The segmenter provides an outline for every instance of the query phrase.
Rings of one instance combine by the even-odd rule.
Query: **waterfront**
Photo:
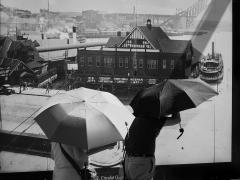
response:
[[[224,64],[224,76],[223,81],[219,84],[212,85],[215,89],[219,91],[219,95],[202,104],[197,108],[181,112],[182,124],[185,131],[182,137],[178,140],[176,139],[179,134],[178,130],[179,126],[164,127],[157,140],[156,147],[156,161],[158,165],[204,163],[231,162],[231,123],[232,87],[232,45],[231,32],[226,32],[216,31],[213,35],[209,42],[202,53],[206,55],[211,52],[211,42],[214,41],[216,45],[216,51],[222,53]],[[27,128],[34,122],[32,117],[28,121],[16,129],[15,128],[39,108],[48,98],[45,89],[32,89],[30,88],[21,95],[17,94],[1,97],[1,106],[2,128],[10,131],[13,130],[21,132]],[[50,158],[39,157],[35,156],[8,152],[0,152],[1,172],[44,171],[53,169],[54,163]],[[108,164],[108,162],[114,160],[118,161],[121,156],[121,150],[114,148],[101,152],[91,157],[96,161],[101,162],[103,166]],[[43,134],[40,128],[35,124],[26,131],[26,133]],[[175,36],[171,38],[187,39],[186,38],[192,39],[190,36]],[[50,90],[50,95],[59,92],[56,90]],[[42,96],[23,95],[28,94],[35,93]],[[209,38],[204,35],[198,37],[202,39]],[[198,43],[192,42],[198,49]]]
[[[218,162],[231,162],[231,124],[232,80],[231,73],[232,75],[231,33],[227,32],[218,32],[213,35],[205,49],[205,53],[211,52],[211,40],[216,41],[216,51],[221,52],[223,57],[224,65],[224,76],[223,81],[219,84],[212,85],[215,89],[219,91],[219,95],[202,104],[197,108],[181,112],[182,124],[185,131],[182,137],[178,140],[176,139],[179,134],[177,125],[169,127],[164,127],[157,140],[156,161],[158,165],[174,164]],[[14,94],[9,96],[1,97],[2,128],[6,130],[12,130],[16,127],[25,119],[40,107],[48,98],[45,89],[32,89],[30,88],[21,94]],[[53,163],[51,159],[47,158],[25,155],[13,154],[9,152],[1,152],[1,171],[28,171],[32,169],[43,170],[51,170],[53,167]],[[108,164],[106,163],[113,160],[108,157],[113,157],[115,150],[116,160],[121,156],[121,152],[115,149],[99,153],[93,156],[94,160]],[[27,133],[42,134],[42,130],[35,124],[25,132]],[[15,130],[21,132],[29,126],[33,121],[32,117],[26,122]],[[45,95],[43,96],[34,96],[24,95],[24,93],[29,94],[34,94],[39,94]],[[28,166],[28,160],[31,162],[38,162],[33,166]],[[50,95],[59,92],[56,90],[50,90]],[[19,166],[19,164],[24,164],[25,162],[26,166]],[[35,161],[32,159],[42,159],[39,161]],[[9,120],[7,122],[4,118]]]

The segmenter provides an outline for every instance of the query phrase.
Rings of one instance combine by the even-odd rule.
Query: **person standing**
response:
[[[20,90],[19,88],[19,92],[21,95],[23,84],[23,82],[21,78],[19,82],[19,86]]]
[[[124,166],[125,176],[127,180],[149,180],[153,179],[155,168],[155,143],[156,139],[160,132],[160,131],[164,125],[173,125],[178,123],[181,121],[179,112],[170,117],[152,118],[154,117],[142,116],[140,115],[135,118],[131,126],[128,133],[125,138],[125,151],[126,153],[124,161]]]
[[[27,90],[28,89],[27,85],[28,85],[26,81],[24,81],[24,89],[22,90]]]
[[[50,82],[47,82],[46,87],[46,93],[49,94]]]
[[[83,180],[71,163],[67,157],[65,156],[63,151],[64,151],[70,156],[80,169],[83,169],[85,163],[88,163],[88,155],[81,149],[75,146],[65,145],[67,144],[62,144],[54,142],[51,142],[51,146],[52,158],[54,159],[55,163],[53,174],[53,180],[67,180],[65,179],[74,180]]]

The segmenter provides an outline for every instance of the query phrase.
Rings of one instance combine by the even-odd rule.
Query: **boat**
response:
[[[200,64],[200,79],[206,82],[211,83],[216,83],[220,82],[223,78],[223,73],[224,75],[223,68],[223,61],[221,53],[215,53],[214,50],[214,42],[212,42],[212,54],[209,54],[201,59]]]

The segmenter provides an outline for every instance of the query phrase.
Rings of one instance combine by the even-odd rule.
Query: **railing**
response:
[[[45,85],[48,81],[52,81],[56,79],[57,77],[57,72],[56,68],[52,68],[54,69],[50,69],[47,73],[42,74],[38,76],[38,86],[40,87]]]

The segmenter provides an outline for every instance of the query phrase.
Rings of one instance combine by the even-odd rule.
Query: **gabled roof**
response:
[[[124,37],[110,37],[106,45],[106,47],[114,47],[117,45],[118,47],[124,43],[131,35],[134,31],[138,30],[149,43],[155,49],[161,49],[161,47],[159,43],[159,40],[170,40],[166,33],[159,27],[153,27],[149,28],[146,26],[136,26],[138,27],[133,28],[131,32],[128,36]]]
[[[185,53],[185,52],[189,45],[191,45],[191,41],[189,40],[171,40],[163,30],[159,27],[152,27],[150,28],[146,26],[138,26],[134,28],[133,29],[129,35],[125,37],[110,37],[108,41],[106,47],[111,48],[115,47],[117,45],[118,47],[122,45],[131,35],[131,34],[137,30],[138,30],[154,49],[158,49],[162,52],[167,53],[174,53],[181,54]]]
[[[159,47],[158,39],[159,40],[170,40],[166,33],[159,27],[153,27],[149,28],[146,26],[138,26],[137,28],[139,29],[150,43],[151,44],[153,45],[155,49],[158,49],[162,47]]]
[[[161,48],[162,52],[169,53],[177,53],[181,54],[185,52],[188,46],[191,42],[192,41],[184,40],[159,40],[158,43]]]
[[[10,70],[9,71],[9,76],[11,75],[13,71],[15,71],[17,67],[21,64],[30,72],[34,74],[34,71],[27,65],[22,61],[17,59],[5,58],[1,66],[1,68],[6,69]]]
[[[125,38],[125,37],[118,36],[116,37],[110,37],[106,45],[106,47],[113,47],[118,46],[122,43]]]

